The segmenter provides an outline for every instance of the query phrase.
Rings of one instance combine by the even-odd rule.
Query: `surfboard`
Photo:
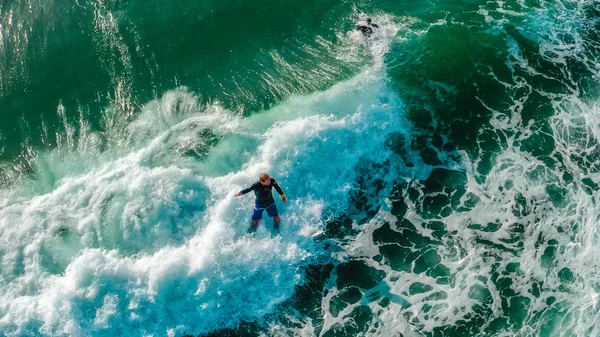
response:
[[[315,237],[320,235],[324,233],[324,231],[322,230],[317,230],[317,231],[311,234],[310,237]]]

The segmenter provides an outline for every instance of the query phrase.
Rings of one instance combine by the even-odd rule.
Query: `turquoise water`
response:
[[[600,114],[598,107],[600,5],[592,1],[384,1],[226,2],[79,0],[74,2],[29,0],[0,2],[0,283],[0,336],[599,336],[599,257]],[[248,233],[253,197],[233,198],[233,194],[253,183],[261,172],[269,172],[283,187],[289,202],[277,202],[283,220],[277,232],[266,218],[255,233]],[[353,31],[355,22],[367,14],[381,27],[368,39]]]

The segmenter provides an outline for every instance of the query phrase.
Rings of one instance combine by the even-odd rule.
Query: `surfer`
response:
[[[374,31],[374,28],[379,28],[378,24],[372,23],[372,19],[367,17],[366,19],[362,20],[359,21],[356,25],[356,30],[360,31],[364,36],[368,37],[372,35]]]
[[[251,191],[254,191],[256,198],[254,211],[252,217],[252,227],[256,228],[260,219],[262,218],[263,211],[267,212],[268,216],[272,217],[274,221],[274,227],[278,228],[280,223],[280,219],[272,192],[273,187],[280,195],[283,202],[286,203],[287,199],[281,188],[278,184],[275,179],[271,178],[266,172],[260,175],[259,180],[251,186],[235,194],[234,197],[239,197]]]

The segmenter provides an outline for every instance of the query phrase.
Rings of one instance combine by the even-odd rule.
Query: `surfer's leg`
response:
[[[273,218],[274,222],[274,227],[277,229],[280,223],[280,217],[278,216],[278,212],[277,208],[275,204],[274,204],[266,209],[268,215]]]
[[[261,209],[255,208],[252,217],[252,227],[257,227],[258,225],[259,220],[262,218],[263,209]]]

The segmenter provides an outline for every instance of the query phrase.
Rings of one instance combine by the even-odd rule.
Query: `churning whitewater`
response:
[[[180,334],[186,331],[203,332],[236,326],[239,322],[255,320],[275,311],[280,304],[293,296],[295,286],[302,284],[303,270],[307,265],[332,258],[327,248],[312,239],[311,234],[324,229],[326,221],[347,211],[349,194],[355,189],[358,170],[362,167],[400,162],[391,152],[385,141],[393,134],[404,134],[409,124],[397,112],[402,104],[375,67],[321,93],[292,97],[271,109],[246,118],[237,117],[217,105],[203,106],[195,95],[185,88],[174,90],[143,106],[138,117],[127,126],[124,134],[132,148],[98,153],[51,151],[37,156],[35,166],[45,169],[38,176],[63,174],[46,193],[32,193],[29,179],[4,190],[1,214],[3,265],[2,328],[8,335],[47,334],[87,335]],[[274,233],[266,220],[255,235],[246,235],[252,203],[232,199],[232,193],[264,171],[270,171],[288,191],[291,200],[283,209],[285,220],[280,232]],[[70,142],[85,144],[100,136],[91,133]],[[386,173],[385,180],[397,178],[398,168]],[[411,174],[415,170],[406,168],[404,174]]]
[[[600,5],[594,1],[417,1],[412,3],[335,1],[227,2],[81,0],[73,2],[29,0],[0,3],[0,336],[185,336],[454,337],[463,336],[576,337],[599,336],[600,117],[599,98]],[[255,232],[249,230],[254,198],[233,196],[266,171],[282,185],[289,202],[276,202],[283,222],[278,230],[266,215]]]

